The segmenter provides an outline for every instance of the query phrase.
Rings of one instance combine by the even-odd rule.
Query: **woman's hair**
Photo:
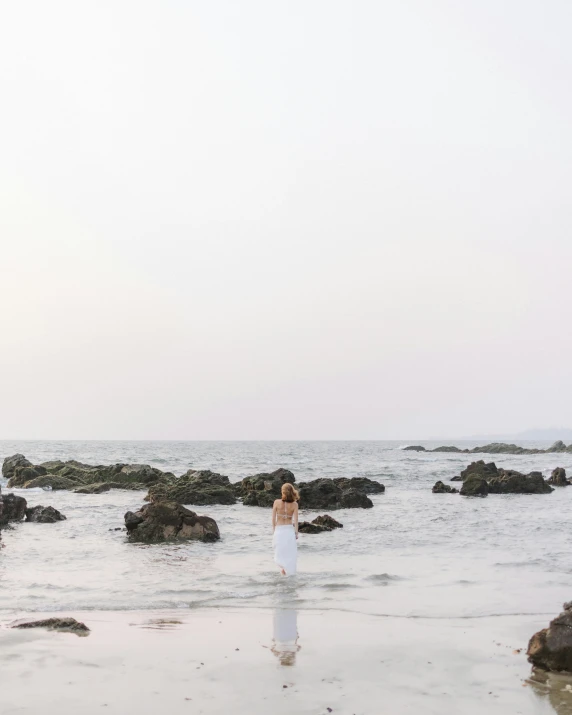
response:
[[[284,483],[281,488],[282,500],[288,502],[293,502],[299,500],[299,494],[296,490],[291,483]]]

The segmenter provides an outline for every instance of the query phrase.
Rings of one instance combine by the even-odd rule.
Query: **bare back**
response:
[[[294,515],[297,514],[298,508],[297,502],[288,502],[278,498],[274,503],[274,507],[276,518],[276,524],[281,526],[284,525],[288,525],[292,524]]]

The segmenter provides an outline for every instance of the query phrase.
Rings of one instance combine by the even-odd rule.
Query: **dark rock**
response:
[[[524,455],[537,454],[544,453],[551,450],[532,449],[524,448],[514,444],[502,443],[491,443],[486,445],[474,448],[469,451],[472,453],[501,454]]]
[[[17,465],[12,471],[12,475],[8,482],[8,487],[13,488],[23,487],[27,482],[47,474],[46,470],[42,467],[38,466]]]
[[[334,478],[333,482],[343,490],[350,489],[357,489],[367,494],[376,494],[385,492],[385,486],[379,482],[370,479],[365,477],[359,477],[347,478]]]
[[[493,478],[488,481],[489,493],[496,494],[543,494],[550,493],[554,490],[544,479],[540,472],[532,472],[528,475],[522,474],[516,471],[500,469],[499,476]]]
[[[15,455],[5,458],[3,462],[2,469],[2,477],[8,480],[14,475],[14,470],[18,467],[31,467],[33,466],[31,462],[25,458],[25,456],[21,454],[15,454]]]
[[[243,504],[249,506],[272,507],[274,500],[281,498],[281,488],[284,483],[295,483],[295,476],[289,469],[280,468],[271,473],[262,473],[249,477],[244,478],[242,481],[234,485],[235,492],[238,496],[243,498]]]
[[[137,513],[127,512],[125,516],[125,524],[131,541],[150,543],[158,543],[166,541],[194,540],[209,541],[217,541],[220,537],[219,529],[214,519],[204,516],[200,516],[175,502],[155,502],[144,505]]]
[[[26,482],[23,486],[27,489],[36,488],[42,488],[49,487],[53,490],[71,490],[78,487],[78,482],[73,480],[68,477],[63,477],[56,475],[47,474]]]
[[[314,534],[331,531],[336,528],[343,528],[343,524],[337,521],[332,517],[328,515],[317,516],[312,522],[303,521],[299,523],[299,530],[301,533]]]
[[[433,487],[432,490],[433,493],[458,493],[457,489],[445,484],[441,481],[437,481]]]
[[[3,503],[3,508],[0,522],[0,526],[4,526],[9,522],[18,522],[23,520],[26,514],[27,500],[22,497],[10,493],[8,494],[4,494],[0,497]]]
[[[550,622],[549,627],[538,632],[530,639],[527,652],[529,661],[537,667],[550,671],[561,671],[572,672],[572,603],[565,603],[563,612]]]
[[[426,451],[426,448],[422,446],[418,445],[412,445],[404,448],[403,447],[403,451],[413,451],[422,452]]]
[[[551,477],[547,480],[548,484],[555,486],[565,486],[570,485],[571,482],[566,478],[566,472],[564,468],[560,468],[558,467],[553,470]]]
[[[364,492],[356,489],[349,489],[343,490],[331,479],[322,478],[299,484],[300,502],[300,506],[305,509],[329,509],[327,510],[346,508],[370,508],[374,505]]]
[[[498,476],[498,470],[494,462],[486,464],[483,460],[478,460],[480,461],[473,462],[465,469],[460,474],[460,480],[463,481],[470,476],[479,476],[487,480],[494,477]]]
[[[182,476],[158,483],[150,487],[146,500],[153,501],[175,501],[182,504],[205,505],[218,504],[231,505],[236,503],[236,495],[228,477],[213,472],[209,470],[190,470]]]
[[[460,492],[461,495],[466,496],[471,496],[486,497],[490,491],[486,480],[478,475],[474,474],[469,476],[463,483]]]
[[[321,515],[315,518],[312,523],[321,527],[328,530],[332,530],[338,528],[343,528],[343,524],[342,524],[329,515]]]
[[[566,444],[560,440],[557,440],[551,447],[546,450],[546,452],[553,453],[557,453],[566,452],[567,448]]]
[[[463,481],[463,478],[459,475],[454,477],[449,481]]]
[[[44,507],[44,506],[39,505],[34,507],[26,509],[26,521],[30,522],[45,523],[54,523],[60,521],[66,520],[66,517],[53,507],[51,506]]]
[[[73,618],[69,617],[63,618],[53,618],[17,624],[12,627],[22,629],[41,628],[45,628],[49,630],[54,630],[74,633],[78,635],[85,635],[89,634],[90,630],[84,623],[80,622]]]
[[[461,449],[455,446],[442,446],[429,451],[437,453],[461,453],[468,452],[468,450]]]

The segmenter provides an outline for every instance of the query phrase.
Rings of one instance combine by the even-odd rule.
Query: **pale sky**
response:
[[[572,246],[572,4],[567,0],[289,0],[81,0],[13,0],[0,5],[0,438],[124,439],[406,439],[517,431],[531,427],[570,426]]]

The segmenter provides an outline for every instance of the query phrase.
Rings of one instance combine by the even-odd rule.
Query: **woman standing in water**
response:
[[[272,514],[274,559],[281,570],[282,575],[295,575],[297,567],[298,513],[298,503],[299,495],[291,483],[284,483],[281,489],[281,498],[274,501]]]

